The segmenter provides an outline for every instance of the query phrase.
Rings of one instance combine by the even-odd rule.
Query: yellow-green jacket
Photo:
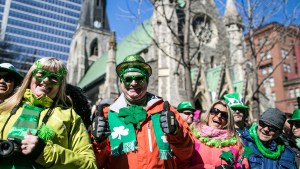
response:
[[[80,117],[76,113],[73,109],[69,108],[55,107],[46,125],[51,127],[55,132],[55,137],[51,140],[46,141],[46,146],[35,162],[42,167],[38,168],[63,169],[92,169],[97,168],[96,165],[94,153],[90,141],[88,133]],[[22,105],[17,111],[9,120],[3,131],[3,136],[2,140],[6,140],[9,131],[12,127],[22,112]],[[2,129],[4,124],[9,116],[10,112],[2,112],[0,115],[0,129]],[[40,113],[39,122],[38,126],[41,126],[42,120],[49,109],[47,108]]]

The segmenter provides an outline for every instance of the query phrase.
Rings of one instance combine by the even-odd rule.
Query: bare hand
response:
[[[35,148],[38,142],[39,141],[37,136],[32,135],[28,129],[27,134],[21,142],[21,149],[23,154],[27,155],[31,153],[32,153],[32,152]]]

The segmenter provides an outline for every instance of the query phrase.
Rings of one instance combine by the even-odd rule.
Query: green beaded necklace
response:
[[[257,132],[257,125],[258,124],[254,123],[249,130],[249,133],[252,138],[253,138],[256,145],[259,151],[263,156],[274,160],[278,159],[282,152],[284,151],[285,147],[283,144],[278,144],[276,150],[277,151],[272,151],[264,147],[264,146],[258,137]]]
[[[197,131],[197,128],[192,128],[192,132],[195,137],[201,141],[201,142],[210,147],[214,147],[218,148],[225,147],[233,145],[235,145],[237,142],[236,136],[232,136],[228,138],[224,139],[220,139],[212,138],[204,136],[199,135],[201,134]]]

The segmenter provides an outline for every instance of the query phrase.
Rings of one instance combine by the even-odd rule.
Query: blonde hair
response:
[[[202,125],[208,125],[210,114],[211,109],[215,107],[215,105],[219,105],[218,104],[225,106],[227,110],[227,113],[228,117],[226,125],[223,128],[225,131],[226,129],[229,134],[232,134],[236,136],[239,149],[239,152],[242,152],[243,150],[243,143],[241,139],[236,132],[235,128],[234,121],[233,113],[231,109],[226,103],[224,100],[219,100],[215,102],[214,102],[208,111],[205,120],[205,124]]]
[[[43,69],[53,72],[61,72],[62,69],[64,73],[62,83],[59,88],[59,90],[55,99],[57,99],[55,101],[64,105],[67,105],[66,100],[67,102],[67,99],[65,91],[66,87],[66,83],[67,69],[65,65],[62,61],[52,57],[45,57],[38,60],[33,64],[24,78],[24,79],[21,85],[17,91],[17,92],[4,102],[0,105],[0,112],[12,110],[14,106],[15,106],[21,101],[26,90],[26,89],[30,88],[30,85],[32,77],[32,73],[37,67],[39,63]]]

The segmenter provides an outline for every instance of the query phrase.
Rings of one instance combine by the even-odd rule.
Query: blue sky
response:
[[[151,17],[153,12],[152,7],[150,0],[107,0],[107,13],[111,31],[116,31],[117,41],[125,37],[137,27],[141,22],[150,17]],[[140,1],[143,3],[139,4],[139,2]]]
[[[151,16],[153,12],[152,7],[150,0],[107,0],[107,13],[111,30],[116,32],[117,37],[117,41],[119,41],[125,37],[131,32],[143,21]],[[277,10],[276,13],[272,12],[272,17],[266,19],[263,23],[276,22],[274,21],[284,24],[293,24],[299,26],[300,20],[300,1],[298,0],[252,0],[250,2],[261,1],[260,7],[258,9],[259,12],[262,12],[262,15],[258,16],[258,18],[262,16],[272,9],[272,6]],[[220,11],[220,15],[223,15],[226,3],[226,0],[215,0],[215,2]],[[247,2],[247,0],[237,0],[237,5],[243,2]],[[245,20],[243,21],[247,24]],[[280,3],[280,5],[277,4]]]

